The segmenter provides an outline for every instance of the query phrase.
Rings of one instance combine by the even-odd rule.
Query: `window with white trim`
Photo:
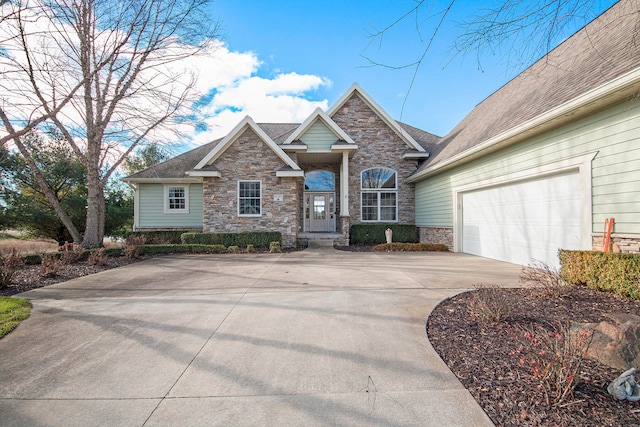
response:
[[[371,168],[361,172],[361,220],[364,222],[397,222],[397,175],[396,171],[386,168]]]
[[[189,213],[189,189],[188,185],[177,185],[173,186],[167,185],[163,188],[165,189],[164,204],[164,213]]]
[[[262,212],[261,207],[262,196],[261,191],[261,181],[238,181],[238,216],[261,216]]]

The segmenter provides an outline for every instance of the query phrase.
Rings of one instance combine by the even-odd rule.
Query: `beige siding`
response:
[[[329,152],[331,149],[331,145],[339,139],[322,121],[318,120],[300,137],[300,140],[307,144],[308,152]]]
[[[189,185],[189,213],[164,213],[164,184],[151,184],[139,183],[138,202],[139,211],[138,216],[138,227],[176,228],[185,227],[202,227],[203,221],[203,195],[202,184],[170,184],[173,185]]]
[[[572,124],[496,152],[477,160],[426,179],[416,184],[416,223],[420,226],[453,226],[453,188],[525,170],[576,156],[598,152],[592,163],[592,189],[593,205],[592,232],[602,231],[604,218],[615,217],[616,223],[614,231],[618,233],[640,233],[640,102],[628,101]]]

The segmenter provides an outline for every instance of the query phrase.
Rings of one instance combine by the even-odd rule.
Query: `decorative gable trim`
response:
[[[283,146],[291,144],[300,139],[300,138],[317,120],[321,120],[338,138],[340,140],[346,141],[346,143],[351,144],[357,147],[355,141],[346,134],[322,109],[316,108],[312,114],[284,141]]]
[[[211,164],[221,156],[248,128],[257,134],[260,139],[288,166],[293,170],[301,171],[300,167],[258,126],[250,116],[246,116],[243,120],[238,123],[230,133],[218,144],[194,167],[194,171],[202,169],[206,166]],[[247,153],[249,156],[251,153]]]
[[[392,118],[355,82],[336,102],[326,113],[331,118],[352,96],[355,92],[387,125],[411,148],[419,152],[426,152],[426,150],[419,144]]]

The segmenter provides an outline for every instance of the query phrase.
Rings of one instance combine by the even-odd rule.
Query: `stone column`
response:
[[[349,217],[349,152],[345,149],[342,153],[342,162],[340,170],[340,192],[341,196],[340,211],[340,217]]]

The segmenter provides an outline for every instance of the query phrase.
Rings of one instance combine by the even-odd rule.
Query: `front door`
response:
[[[308,231],[313,232],[335,232],[335,212],[334,193],[308,193],[307,196],[308,203],[307,214],[306,214],[309,220],[309,227]]]

